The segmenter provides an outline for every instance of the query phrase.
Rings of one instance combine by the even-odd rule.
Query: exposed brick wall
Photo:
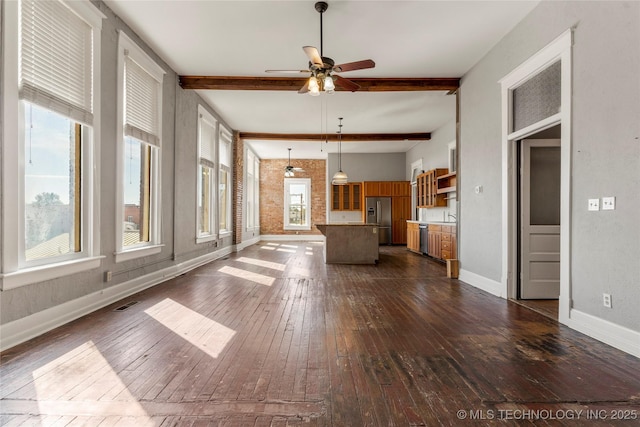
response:
[[[296,231],[283,230],[284,200],[284,169],[288,163],[288,159],[262,159],[260,167],[260,224],[261,234],[281,235],[290,234],[296,234]],[[291,161],[293,166],[302,168],[305,172],[295,172],[295,178],[311,178],[311,219],[312,229],[308,231],[298,231],[297,234],[321,234],[313,224],[326,222],[326,160],[296,159]]]
[[[233,234],[233,243],[238,244],[242,242],[242,231],[244,226],[242,218],[243,214],[244,196],[243,186],[244,170],[244,144],[243,140],[239,138],[238,133],[234,131],[233,140],[233,199],[232,214],[234,219]]]

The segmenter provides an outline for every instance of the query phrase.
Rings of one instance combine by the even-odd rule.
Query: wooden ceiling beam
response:
[[[184,89],[227,90],[258,90],[281,91],[299,90],[305,83],[308,77],[257,77],[235,76],[179,76],[179,84]],[[453,92],[459,88],[460,78],[350,78],[350,80],[360,86],[359,92],[419,91],[444,91]],[[336,86],[336,90],[343,91],[340,87]]]
[[[430,140],[432,136],[427,132],[423,133],[387,133],[365,134],[342,134],[342,142],[364,142],[383,141]],[[238,132],[241,139],[266,140],[299,140],[325,142],[325,140],[332,141],[338,141],[338,133],[322,134],[306,134],[264,133]]]

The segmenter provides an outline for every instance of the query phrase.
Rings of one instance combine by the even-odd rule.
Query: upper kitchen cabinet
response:
[[[392,196],[392,181],[367,181],[363,183],[364,187],[364,197],[371,197]]]
[[[349,183],[344,185],[332,185],[331,198],[331,209],[337,211],[361,211],[362,189],[362,183]]]
[[[448,174],[448,168],[436,168],[420,174],[417,178],[417,207],[422,208],[443,207],[447,206],[446,194],[442,193],[438,194],[438,185],[437,181],[438,177]]]
[[[456,192],[457,175],[455,171],[454,172],[448,173],[444,175],[437,177],[437,193],[442,194]]]
[[[409,181],[394,181],[390,184],[392,184],[392,196],[394,197],[401,196],[399,197],[411,196],[411,187]]]

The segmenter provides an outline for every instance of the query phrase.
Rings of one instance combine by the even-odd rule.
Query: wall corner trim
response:
[[[461,269],[459,275],[459,280],[465,283],[494,295],[503,298],[507,298],[504,294],[504,287],[501,283],[469,271],[467,270]]]

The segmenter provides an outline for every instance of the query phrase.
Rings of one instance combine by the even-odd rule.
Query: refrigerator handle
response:
[[[381,201],[377,201],[376,204],[376,221],[379,225],[380,224],[381,210]]]

